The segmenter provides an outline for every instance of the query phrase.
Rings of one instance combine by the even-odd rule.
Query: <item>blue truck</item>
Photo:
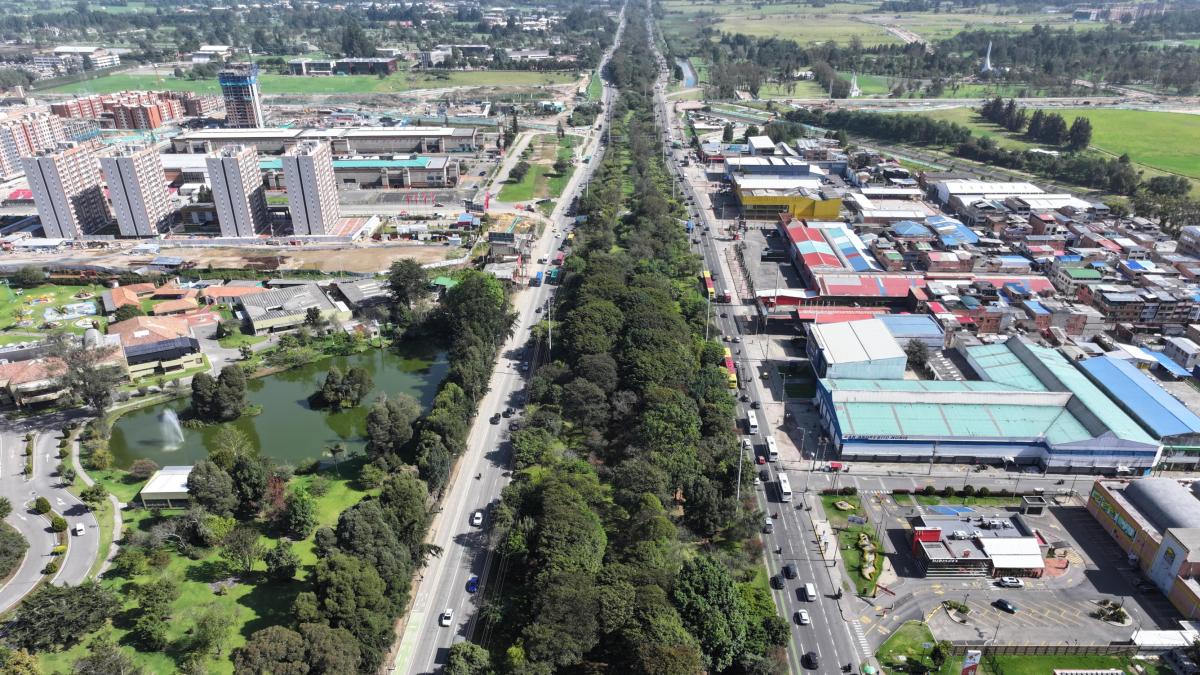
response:
[[[692,220],[687,220],[685,224],[686,232],[690,234],[694,229],[694,224]]]
[[[543,283],[544,273],[543,271],[538,271],[534,277],[530,281],[530,286],[542,286]]]

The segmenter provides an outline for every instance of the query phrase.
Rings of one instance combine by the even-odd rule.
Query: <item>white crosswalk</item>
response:
[[[849,621],[851,629],[864,657],[870,657],[872,654],[870,647],[860,623],[856,618]]]

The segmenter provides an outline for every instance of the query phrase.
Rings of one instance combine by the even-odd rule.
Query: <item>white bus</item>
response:
[[[791,501],[792,497],[792,490],[788,476],[784,473],[780,472],[777,474],[781,501],[786,503]]]
[[[751,435],[757,435],[759,432],[757,417],[755,411],[748,411],[747,416],[748,433]]]
[[[778,451],[776,442],[769,434],[766,438],[767,460],[773,463],[778,461]]]

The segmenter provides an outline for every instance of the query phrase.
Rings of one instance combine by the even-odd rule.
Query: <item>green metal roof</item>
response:
[[[966,352],[976,364],[985,371],[984,376],[995,382],[1002,383],[1026,391],[1047,391],[1046,387],[1026,365],[1004,343],[969,347]]]
[[[1100,280],[1102,276],[1099,271],[1091,268],[1084,268],[1068,268],[1064,271],[1068,277],[1074,280]]]
[[[837,379],[822,380],[830,390],[862,391],[866,390],[912,392],[958,392],[962,391],[985,392],[1009,392],[1020,391],[1020,389],[996,382],[978,381],[893,380]]]
[[[1093,437],[1078,419],[1061,407],[1033,405],[998,405],[988,406],[957,404],[915,403],[839,402],[835,404],[839,427],[844,435],[979,438],[1034,438],[1045,436],[1048,441],[1054,444],[1088,440]]]

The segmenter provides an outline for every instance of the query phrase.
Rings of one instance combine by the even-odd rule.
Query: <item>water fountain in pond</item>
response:
[[[172,409],[166,408],[160,416],[159,422],[165,450],[171,451],[179,449],[184,444],[184,438],[181,426],[176,412]]]

